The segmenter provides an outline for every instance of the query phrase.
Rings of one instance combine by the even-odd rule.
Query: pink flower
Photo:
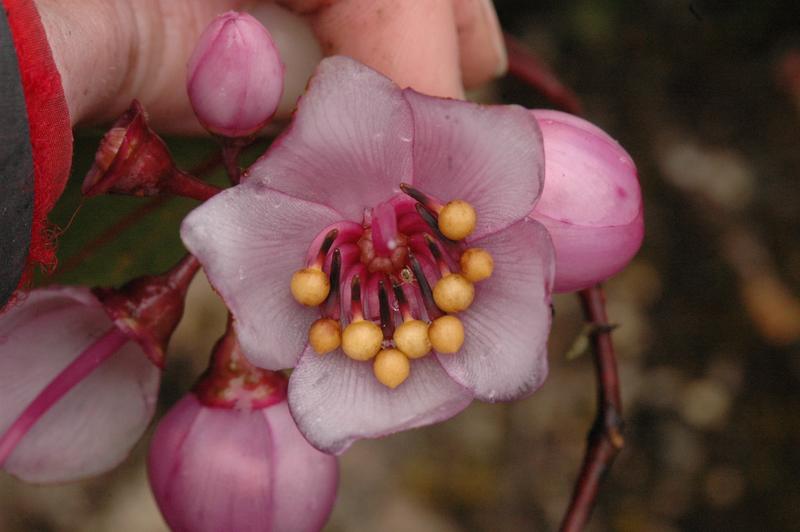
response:
[[[559,292],[583,289],[611,277],[625,267],[640,247],[644,233],[642,201],[635,164],[625,150],[603,131],[583,119],[559,111],[533,110],[533,114],[539,122],[544,140],[546,178],[543,192],[530,216],[548,228],[556,250],[556,264],[555,291]]]
[[[0,467],[28,482],[57,482],[73,480],[105,472],[121,462],[145,430],[154,412],[165,346],[182,314],[185,291],[199,264],[189,257],[166,275],[142,277],[117,290],[92,290],[81,287],[52,287],[31,291],[22,302],[0,317]]]
[[[253,17],[245,13],[229,12],[217,17],[202,34],[188,63],[187,90],[192,107],[203,126],[213,133],[229,137],[244,137],[256,133],[270,119],[277,109],[283,90],[284,67],[281,62],[277,48],[268,31]]]
[[[402,90],[388,79],[352,59],[339,57],[324,59],[298,107],[293,124],[246,173],[242,184],[219,194],[194,211],[184,221],[181,232],[185,244],[197,256],[233,314],[239,339],[248,358],[258,366],[269,368],[295,367],[289,383],[289,407],[301,431],[317,449],[339,454],[356,439],[376,437],[446,419],[461,411],[475,398],[487,401],[509,400],[531,393],[541,385],[547,373],[546,343],[551,320],[550,300],[554,261],[552,244],[544,227],[526,218],[541,192],[544,167],[541,132],[531,113],[517,106],[486,106],[422,95],[410,89]],[[458,272],[459,257],[467,247],[487,250],[494,262],[492,276],[474,284],[474,301],[454,316],[463,326],[463,342],[454,354],[432,352],[418,358],[394,356],[368,362],[355,360],[338,349],[320,357],[308,343],[309,327],[320,317],[331,317],[325,337],[335,348],[337,327],[363,319],[365,331],[380,322],[387,348],[401,322],[414,317],[425,324],[442,313],[429,290],[446,271]],[[419,213],[434,219],[442,204],[459,199],[471,205],[477,217],[471,235],[453,243],[437,235]],[[296,272],[307,266],[330,280],[330,292],[320,309],[299,304],[290,288]],[[412,185],[405,190],[424,201],[419,205],[402,193],[400,183]],[[443,338],[458,346],[456,326]],[[401,287],[406,303],[394,296],[393,283]],[[433,236],[431,247],[424,234]]]
[[[310,446],[297,429],[287,408],[285,377],[253,368],[239,353],[232,334],[218,344],[213,364],[196,389],[181,400],[161,421],[151,443],[148,461],[149,476],[156,501],[172,530],[198,532],[265,530],[310,532],[320,530],[330,514],[336,494],[338,467],[336,458],[322,453]]]

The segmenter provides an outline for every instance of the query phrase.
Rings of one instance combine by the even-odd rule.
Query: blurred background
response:
[[[800,189],[800,1],[759,2],[710,0],[495,1],[504,28],[536,51],[583,100],[586,116],[620,141],[638,164],[645,202],[647,236],[641,254],[607,286],[610,320],[621,325],[614,333],[625,405],[626,445],[603,486],[590,531],[797,530],[800,515]],[[581,314],[575,296],[559,296],[551,347],[551,375],[542,390],[527,400],[505,405],[475,404],[450,422],[380,440],[358,442],[343,457],[339,498],[327,530],[332,532],[502,530],[555,530],[568,502],[594,415],[594,379],[590,356],[565,357],[582,330]],[[90,163],[101,131],[77,138],[73,180],[54,217],[61,230],[59,270],[47,282],[118,284],[137,274],[163,270],[182,254],[176,228],[192,202],[101,197],[82,203],[77,188]],[[143,463],[150,431],[125,464],[112,473],[85,482],[53,487],[29,486],[0,473],[0,531],[166,531],[148,488]],[[160,403],[161,413],[182,396],[205,366],[210,347],[223,330],[225,312],[202,278],[194,281],[186,316],[174,338]],[[542,108],[550,105],[520,82],[506,78],[476,95],[482,99]],[[190,168],[215,151],[212,142],[176,139],[170,143],[179,161]]]

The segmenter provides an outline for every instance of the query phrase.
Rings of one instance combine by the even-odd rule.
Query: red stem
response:
[[[241,169],[238,164],[238,160],[243,148],[249,144],[249,140],[234,138],[224,138],[222,141],[222,156],[223,164],[228,175],[230,183],[234,185],[239,184],[241,177]]]
[[[519,41],[508,34],[504,34],[505,42],[508,53],[508,68],[509,74],[521,80],[540,92],[552,103],[559,108],[573,114],[580,115],[582,111],[582,106],[579,99],[572,90],[562,83],[553,71],[538,57]]]
[[[559,529],[563,532],[576,532],[584,529],[594,507],[600,484],[616,456],[624,446],[621,396],[615,356],[611,336],[612,327],[608,324],[605,305],[605,297],[602,289],[599,285],[579,292],[586,320],[593,327],[590,336],[593,360],[595,364],[597,385],[597,415],[588,436],[587,449],[570,504]]]
[[[33,400],[14,421],[0,438],[0,466],[2,466],[18,444],[34,425],[40,419],[49,411],[51,407],[112,355],[118,351],[130,338],[116,327],[112,327],[106,333],[87,348],[54,378]]]
[[[222,190],[213,185],[207,183],[177,168],[171,179],[166,182],[167,189],[171,194],[203,201],[209,199]]]

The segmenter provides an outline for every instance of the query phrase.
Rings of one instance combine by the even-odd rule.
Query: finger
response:
[[[298,98],[304,91],[309,79],[313,73],[316,66],[322,58],[322,52],[308,21],[304,17],[276,4],[261,2],[252,6],[247,10],[269,30],[278,49],[285,68],[284,91],[279,106],[276,117],[281,118],[288,117],[294,108]]]
[[[463,97],[455,19],[452,3],[441,0],[400,1],[396,0],[340,0],[334,3],[309,0],[285,0],[286,4],[297,12],[305,13],[326,55],[340,54],[350,56],[372,67],[392,79],[402,87],[410,87],[427,94],[449,97]]]
[[[501,28],[493,4],[491,0],[453,0],[458,36],[461,72],[464,85],[469,88],[481,85],[505,73],[508,63]]]

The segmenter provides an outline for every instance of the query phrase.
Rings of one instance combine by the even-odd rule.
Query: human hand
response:
[[[140,100],[148,111],[155,127],[167,133],[197,133],[202,131],[190,108],[185,89],[186,63],[200,34],[215,15],[231,9],[249,11],[272,32],[286,66],[286,88],[277,117],[287,117],[322,55],[347,54],[384,73],[402,86],[410,86],[419,91],[438,96],[463,97],[463,87],[477,86],[504,72],[507,63],[501,32],[490,0],[288,0],[249,2],[238,0],[82,0],[67,3],[56,0],[36,0],[61,76],[73,126],[109,121],[124,111],[134,97]]]

